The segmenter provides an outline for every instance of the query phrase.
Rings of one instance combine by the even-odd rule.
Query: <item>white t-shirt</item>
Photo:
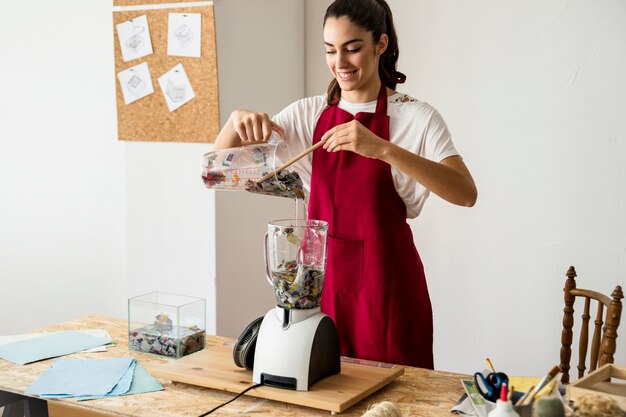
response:
[[[387,111],[390,118],[390,142],[424,158],[437,162],[451,156],[458,155],[445,122],[437,110],[428,104],[401,93],[396,93],[388,97],[388,106]],[[320,95],[302,99],[293,103],[272,118],[272,120],[284,128],[286,141],[291,155],[295,156],[312,145],[313,133],[318,119],[326,106],[326,95]],[[395,188],[407,207],[407,218],[414,218],[418,216],[430,192],[410,177],[392,166],[391,170]],[[299,172],[306,190],[310,189],[312,166],[312,153],[292,166]],[[376,101],[365,103],[351,103],[341,99],[338,106],[354,115],[358,112],[375,112]]]

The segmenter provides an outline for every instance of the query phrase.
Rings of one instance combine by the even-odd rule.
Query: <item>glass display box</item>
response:
[[[195,352],[204,349],[206,340],[206,303],[205,299],[195,297],[156,291],[128,299],[128,326],[129,350],[164,356],[178,359]]]

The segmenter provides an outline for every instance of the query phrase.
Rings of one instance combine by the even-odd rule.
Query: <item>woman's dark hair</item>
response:
[[[398,41],[393,22],[393,17],[390,9],[385,0],[335,0],[327,9],[324,18],[324,26],[328,18],[335,18],[346,17],[354,24],[371,33],[375,44],[380,40],[382,34],[388,34],[388,46],[380,58],[378,70],[379,76],[383,84],[389,88],[395,89],[396,85],[405,81],[406,76],[395,69],[399,55]],[[341,97],[341,89],[336,79],[332,79],[327,91],[327,99],[329,104]]]

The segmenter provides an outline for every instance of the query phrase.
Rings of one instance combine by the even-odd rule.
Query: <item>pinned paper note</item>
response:
[[[168,22],[168,41],[167,54],[172,56],[201,57],[201,13],[169,13]]]
[[[173,68],[158,79],[159,84],[167,103],[169,111],[172,112],[186,103],[195,97],[195,94],[183,67],[182,64],[178,64]]]
[[[118,73],[118,80],[119,80],[123,95],[125,104],[129,104],[155,92],[147,63],[142,63],[133,67],[132,67]]]
[[[122,56],[124,62],[143,57],[153,53],[149,27],[146,15],[142,15],[116,25]]]

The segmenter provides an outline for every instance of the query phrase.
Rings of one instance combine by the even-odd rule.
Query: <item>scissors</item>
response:
[[[480,372],[476,372],[474,375],[474,381],[477,389],[484,398],[492,402],[496,402],[499,397],[500,391],[503,384],[509,385],[508,376],[501,372],[495,372],[489,373],[486,377]],[[484,386],[485,391],[482,390]]]

